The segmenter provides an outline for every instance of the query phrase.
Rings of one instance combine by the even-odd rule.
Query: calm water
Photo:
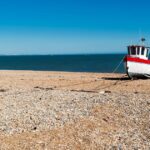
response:
[[[123,57],[125,55],[117,54],[111,54],[107,55],[58,55],[50,56],[52,55],[24,56],[0,56],[0,69],[3,70],[35,70],[54,71],[62,71],[81,72],[107,72],[109,73],[113,71],[115,67],[116,67]],[[123,64],[122,64],[119,69],[118,72],[122,73],[123,72],[124,72]]]

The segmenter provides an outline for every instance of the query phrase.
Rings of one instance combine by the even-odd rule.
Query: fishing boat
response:
[[[133,79],[136,78],[150,78],[150,66],[149,53],[150,47],[146,47],[144,44],[145,39],[143,37],[141,40],[142,44],[140,45],[131,45],[127,47],[128,49],[128,54],[124,59],[125,69],[128,76],[128,77]]]

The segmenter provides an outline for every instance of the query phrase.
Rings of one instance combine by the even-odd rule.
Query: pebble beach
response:
[[[26,149],[43,150],[56,149],[67,150],[86,149],[127,150],[131,149],[138,150],[149,150],[150,148],[150,80],[147,79],[131,80],[124,74],[92,73],[55,72],[43,71],[10,71],[4,70],[0,72],[0,149],[9,150]]]

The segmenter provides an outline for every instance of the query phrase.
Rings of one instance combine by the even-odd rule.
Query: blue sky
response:
[[[85,54],[94,53],[122,53],[126,51],[126,46],[129,44],[133,44],[138,42],[141,35],[147,38],[147,43],[150,43],[150,18],[149,20],[150,12],[149,8],[150,4],[150,1],[146,0],[75,0],[23,0],[25,1],[17,0],[7,0],[3,1],[0,1],[0,54],[12,55],[21,54],[76,54],[81,53]]]

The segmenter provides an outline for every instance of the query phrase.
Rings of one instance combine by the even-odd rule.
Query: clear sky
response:
[[[150,0],[4,0],[0,2],[0,54],[47,54],[75,54],[82,53],[86,54],[93,53],[121,53],[126,51],[126,46],[129,44],[133,44],[138,42],[140,36],[144,36],[150,44]]]

